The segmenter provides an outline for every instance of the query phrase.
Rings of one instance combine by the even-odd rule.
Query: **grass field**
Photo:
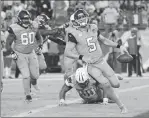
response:
[[[125,103],[128,108],[129,112],[126,114],[120,114],[120,111],[116,104],[110,104],[106,106],[105,106],[98,104],[82,104],[78,103],[79,99],[80,99],[76,91],[74,90],[70,91],[70,92],[67,96],[67,100],[68,104],[67,106],[59,107],[58,104],[58,94],[60,89],[61,89],[63,82],[63,75],[61,74],[51,74],[41,75],[40,79],[39,80],[39,85],[41,89],[41,92],[37,94],[37,95],[33,97],[33,102],[27,105],[24,101],[24,97],[22,83],[21,79],[8,80],[4,80],[4,88],[3,92],[1,96],[1,116],[4,117],[53,117],[81,117],[85,116],[90,117],[88,116],[97,117],[140,117],[144,116],[149,117],[149,102],[148,104],[149,96],[149,72],[142,77],[142,78],[134,76],[130,78],[129,78],[124,75],[124,80],[121,80],[121,86],[119,90],[119,94],[121,99]],[[140,115],[142,116],[137,116]]]

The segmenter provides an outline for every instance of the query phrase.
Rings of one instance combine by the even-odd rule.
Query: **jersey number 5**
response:
[[[21,40],[23,45],[33,44],[34,42],[34,36],[35,38],[34,34],[35,36],[34,32],[29,32],[31,33],[23,33],[21,36]]]
[[[89,51],[90,53],[96,50],[97,48],[95,43],[90,41],[94,40],[93,39],[93,37],[89,37],[91,38],[87,38],[87,44],[89,47]]]

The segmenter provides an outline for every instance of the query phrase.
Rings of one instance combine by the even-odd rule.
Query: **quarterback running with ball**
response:
[[[107,39],[101,35],[99,29],[98,31],[97,25],[88,23],[89,16],[88,15],[86,11],[82,9],[79,9],[72,15],[73,19],[73,26],[69,30],[67,34],[68,36],[68,41],[66,44],[65,52],[65,56],[77,60],[81,60],[88,65],[87,67],[87,71],[95,80],[101,84],[103,91],[104,95],[103,93],[104,100],[109,99],[106,97],[108,97],[116,103],[118,103],[117,104],[121,110],[122,113],[126,113],[127,112],[126,108],[122,102],[119,99],[117,95],[113,89],[113,87],[115,88],[119,88],[120,85],[117,77],[112,69],[107,63],[104,59],[100,45],[100,43],[102,43],[110,47],[119,48],[122,52],[127,51],[124,47],[118,44]],[[74,48],[76,48],[76,53],[73,52]]]

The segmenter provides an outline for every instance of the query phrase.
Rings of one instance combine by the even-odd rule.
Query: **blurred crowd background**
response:
[[[53,28],[61,25],[69,21],[70,15],[77,9],[82,8],[86,10],[89,14],[92,22],[98,25],[101,30],[103,35],[108,38],[111,31],[118,31],[118,37],[121,37],[125,33],[129,31],[132,27],[136,27],[138,30],[144,30],[148,27],[149,17],[148,19],[149,13],[149,0],[117,0],[113,1],[105,0],[88,1],[72,0],[57,1],[47,0],[10,0],[1,0],[1,20],[2,24],[1,29],[4,34],[6,33],[8,26],[16,21],[16,17],[19,11],[23,9],[28,10],[31,14],[32,20],[34,20],[38,14],[44,13],[51,18],[49,25]],[[57,44],[51,41],[47,41],[44,45],[42,50],[46,60],[48,68],[43,73],[58,72],[64,72],[63,61],[63,55],[65,47]],[[110,49],[104,46],[102,46],[104,53],[107,58],[108,63],[112,66],[116,73],[128,72],[128,76],[132,76],[132,71],[136,72],[137,67],[136,67],[138,61],[134,61],[131,65],[124,64],[117,63],[115,56],[117,56],[120,52],[117,50]],[[11,73],[15,72],[16,67],[10,56],[4,57],[5,74],[4,78],[14,78]],[[148,67],[143,68],[142,60],[142,56],[139,52],[141,45],[141,36],[135,45],[137,46],[137,51],[131,55],[139,55],[139,62],[140,62],[139,66],[141,73],[147,70]],[[128,42],[126,45],[128,48],[133,45],[132,42]],[[145,58],[146,64],[148,58]],[[143,74],[137,73],[141,76]],[[131,68],[134,67],[134,71],[133,68]],[[106,53],[109,52],[111,53]]]

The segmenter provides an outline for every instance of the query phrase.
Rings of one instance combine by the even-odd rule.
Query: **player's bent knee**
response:
[[[36,85],[37,84],[37,80],[35,79],[31,79],[31,83],[32,85]]]
[[[120,87],[120,83],[116,83],[118,84],[113,84],[112,87],[117,88],[118,88]]]
[[[119,80],[118,80],[117,76],[113,75],[115,76],[112,76],[110,80],[114,80],[110,82],[112,87],[117,88],[121,87],[120,86]]]

